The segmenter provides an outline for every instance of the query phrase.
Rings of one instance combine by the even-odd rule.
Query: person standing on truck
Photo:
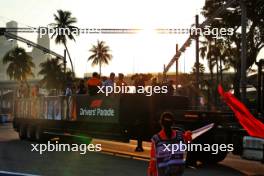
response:
[[[72,87],[71,83],[67,83],[66,86],[65,92],[66,104],[67,102],[66,106],[67,104],[66,109],[66,119],[70,120],[68,119],[70,119],[71,105],[71,99],[72,95],[73,91],[72,93],[72,88],[70,87]]]
[[[88,79],[87,83],[88,91],[89,95],[91,96],[96,95],[99,89],[97,86],[101,86],[102,84],[102,83],[99,77],[100,77],[98,73],[96,72],[95,72],[92,74],[92,78]]]
[[[137,94],[139,89],[145,88],[145,81],[144,76],[141,72],[141,74],[135,76],[135,78],[134,85],[136,89],[136,92]]]
[[[71,84],[67,84],[65,92],[65,96],[68,97],[72,96],[72,93]]]
[[[103,81],[103,86],[109,87],[107,86],[114,87],[115,79],[115,73],[111,72],[110,75],[109,79],[107,79],[104,83]]]
[[[124,80],[124,74],[123,73],[119,73],[118,76],[118,80],[116,84],[118,86],[127,86],[127,84]]]
[[[31,92],[31,97],[38,97],[39,95],[39,86],[37,84],[33,86]]]
[[[102,76],[101,79],[102,85],[105,85],[105,82],[109,79],[105,76]]]
[[[77,89],[77,94],[80,94],[78,95],[82,94],[86,94],[86,90],[84,81],[82,78],[79,82]]]
[[[168,112],[164,112],[161,116],[160,120],[160,124],[162,128],[162,129],[159,133],[154,135],[151,140],[152,142],[150,155],[151,155],[148,171],[148,176],[182,176],[184,172],[185,162],[184,151],[178,151],[174,153],[171,152],[173,151],[165,150],[164,144],[168,145],[171,144],[178,144],[182,141],[184,143],[185,143],[192,140],[191,134],[193,132],[189,131],[184,132],[179,130],[172,130],[172,126],[174,123],[174,117],[172,113]]]
[[[118,75],[118,79],[116,83],[116,86],[120,87],[120,89],[125,89],[125,92],[128,93],[129,91],[129,87],[126,86],[128,85],[124,80],[124,74],[123,73],[119,73]],[[120,94],[124,93],[122,92],[122,90]]]
[[[173,80],[169,80],[167,86],[167,91],[168,89],[167,95],[172,96],[174,95],[174,90],[175,90],[173,86]]]

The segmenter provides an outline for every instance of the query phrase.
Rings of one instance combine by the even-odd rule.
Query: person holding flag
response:
[[[151,156],[148,171],[148,176],[181,176],[184,172],[185,162],[184,151],[179,151],[175,153],[170,152],[172,151],[164,150],[164,144],[176,144],[182,142],[188,143],[187,142],[192,140],[192,133],[193,132],[189,131],[184,132],[179,130],[172,130],[172,126],[174,123],[174,117],[172,113],[168,112],[164,112],[161,116],[160,123],[162,130],[157,134],[156,134],[152,137]]]

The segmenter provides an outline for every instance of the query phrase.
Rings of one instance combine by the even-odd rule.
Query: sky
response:
[[[71,11],[73,16],[77,18],[76,26],[80,28],[136,28],[145,29],[141,32],[136,34],[82,34],[76,37],[76,42],[72,41],[68,41],[68,46],[74,65],[77,76],[82,77],[85,72],[91,72],[99,70],[98,66],[91,67],[91,62],[87,62],[87,58],[92,54],[88,50],[99,40],[103,40],[110,47],[113,58],[109,65],[102,67],[102,74],[107,75],[111,72],[119,73],[154,72],[163,72],[163,65],[168,63],[175,53],[175,46],[178,42],[180,47],[189,36],[185,34],[169,35],[155,33],[152,29],[159,28],[188,28],[194,23],[196,14],[200,12],[204,4],[205,0],[135,0],[132,1],[124,0],[38,0],[1,0],[0,13],[0,26],[4,26],[7,21],[14,20],[18,22],[19,27],[33,27],[46,26],[54,21],[53,15],[59,9]],[[180,67],[180,72],[190,72],[195,60],[194,41],[191,46],[181,58],[179,63]],[[56,45],[53,39],[51,42],[51,49],[62,55],[64,47],[61,45]],[[19,33],[20,36],[36,42],[37,34],[29,34]],[[29,50],[33,49],[27,47],[27,45],[19,44]],[[174,65],[169,71],[176,71]],[[200,22],[204,20],[200,14]]]

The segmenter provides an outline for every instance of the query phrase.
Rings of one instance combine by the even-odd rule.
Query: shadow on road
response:
[[[0,170],[16,172],[21,172],[42,175],[65,175],[69,176],[74,175],[85,175],[102,176],[106,175],[113,176],[145,176],[147,171],[148,163],[145,161],[135,160],[128,158],[114,156],[95,152],[88,152],[84,155],[82,155],[77,152],[47,152],[41,155],[37,152],[31,152],[31,142],[16,140],[12,140],[10,141],[0,142]],[[221,175],[230,176],[240,176],[246,175],[236,170],[220,164],[216,165],[208,166],[201,166],[195,169],[186,168],[185,176],[223,176]]]
[[[227,166],[221,165],[222,164],[218,164],[214,165],[201,165],[195,169],[187,169],[185,173],[186,173],[186,176],[191,175],[189,176],[200,175],[217,176],[223,176],[221,175],[228,176],[242,176],[246,175],[244,174],[239,171],[234,169]]]

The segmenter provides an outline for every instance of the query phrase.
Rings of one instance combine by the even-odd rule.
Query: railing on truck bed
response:
[[[89,132],[89,134],[95,134],[102,131],[106,134],[111,135],[118,129],[121,135],[128,135],[132,138],[139,135],[146,139],[150,139],[151,135],[159,130],[159,118],[161,113],[167,110],[171,111],[176,110],[187,110],[189,106],[189,102],[188,98],[180,96],[150,96],[150,97],[132,94],[128,95],[102,96],[104,95],[92,96],[84,95],[68,97],[63,96],[51,97],[24,98],[16,99],[15,103],[14,126],[23,121],[27,121],[27,123],[31,123],[33,121],[40,121],[44,122],[49,121],[49,123],[63,123],[67,124],[67,130],[84,130]]]
[[[49,97],[42,97],[34,98],[36,97],[30,98],[20,98],[15,100],[15,106],[14,117],[17,118],[25,118],[40,119],[61,120],[66,120],[68,115],[67,114],[67,110],[71,109],[68,105],[70,101],[64,96],[51,96]]]

